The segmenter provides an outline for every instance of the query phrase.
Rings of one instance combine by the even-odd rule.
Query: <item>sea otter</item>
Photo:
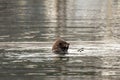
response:
[[[67,54],[68,53],[69,43],[68,43],[62,39],[58,38],[60,39],[56,39],[55,43],[53,45],[52,49],[53,53],[59,54],[63,55],[61,54]]]

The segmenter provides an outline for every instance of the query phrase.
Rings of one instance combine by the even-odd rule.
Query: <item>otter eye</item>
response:
[[[62,43],[59,43],[59,45],[62,45]]]

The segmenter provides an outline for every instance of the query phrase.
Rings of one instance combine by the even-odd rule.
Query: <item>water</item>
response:
[[[120,49],[118,44],[104,44],[99,42],[93,43],[86,43],[78,44],[75,42],[70,42],[71,44],[69,51],[69,54],[63,56],[59,56],[51,52],[51,47],[52,43],[51,42],[47,43],[6,43],[1,43],[1,47],[5,49],[1,49],[0,58],[0,79],[3,80],[14,80],[12,79],[20,80],[18,79],[27,80],[35,80],[33,79],[40,80],[48,80],[46,79],[55,80],[69,80],[77,80],[81,79],[88,80],[102,80],[100,79],[107,80],[119,80],[120,78]],[[78,51],[79,48],[83,48],[85,49],[81,52]]]
[[[93,0],[61,0],[57,2],[56,0],[0,0],[0,7],[0,80],[58,80],[120,80],[120,59],[119,28],[119,24],[120,26],[119,19],[120,17],[119,12],[120,8],[120,4],[118,0],[112,0],[108,6],[107,0],[96,0],[96,2]],[[56,37],[61,37],[68,41],[70,44],[69,54],[62,56],[57,55],[51,52],[51,48]],[[80,51],[82,47],[83,51]]]
[[[96,41],[104,40],[108,38],[110,39],[114,39],[115,41],[119,42],[119,17],[120,19],[119,12],[120,8],[119,7],[119,1],[111,1],[109,5],[107,3],[109,2],[102,0],[97,0],[93,3],[94,0],[85,1],[83,0],[75,0],[77,1],[71,0],[72,1],[66,0],[67,1],[62,0],[57,2],[56,0],[50,0],[52,1],[44,0],[45,1],[37,0],[28,0],[30,1],[24,0],[11,0],[13,1],[5,0],[1,0],[0,3],[1,4],[0,9],[0,36],[0,41],[3,42],[28,42],[26,41],[33,42],[48,41],[52,41],[57,37],[62,37],[70,41]]]

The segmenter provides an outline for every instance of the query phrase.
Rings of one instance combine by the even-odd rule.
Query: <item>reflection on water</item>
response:
[[[89,1],[81,0],[62,0],[58,1],[54,0],[29,0],[1,0],[0,3],[0,23],[0,41],[8,42],[15,41],[49,41],[54,39],[54,38],[59,36],[71,41],[81,40],[82,41],[91,41],[102,40],[106,39],[104,37],[108,36],[110,38],[114,37],[114,38],[119,40],[119,17],[120,19],[119,12],[120,8],[119,7],[119,1],[115,0],[111,0],[110,4],[108,4],[107,0],[96,0],[94,3],[94,0],[87,0]]]

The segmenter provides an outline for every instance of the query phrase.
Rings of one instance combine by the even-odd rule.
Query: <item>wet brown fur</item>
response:
[[[52,51],[57,54],[67,54],[68,53],[69,43],[68,43],[62,39],[56,39],[55,43],[53,44]]]

